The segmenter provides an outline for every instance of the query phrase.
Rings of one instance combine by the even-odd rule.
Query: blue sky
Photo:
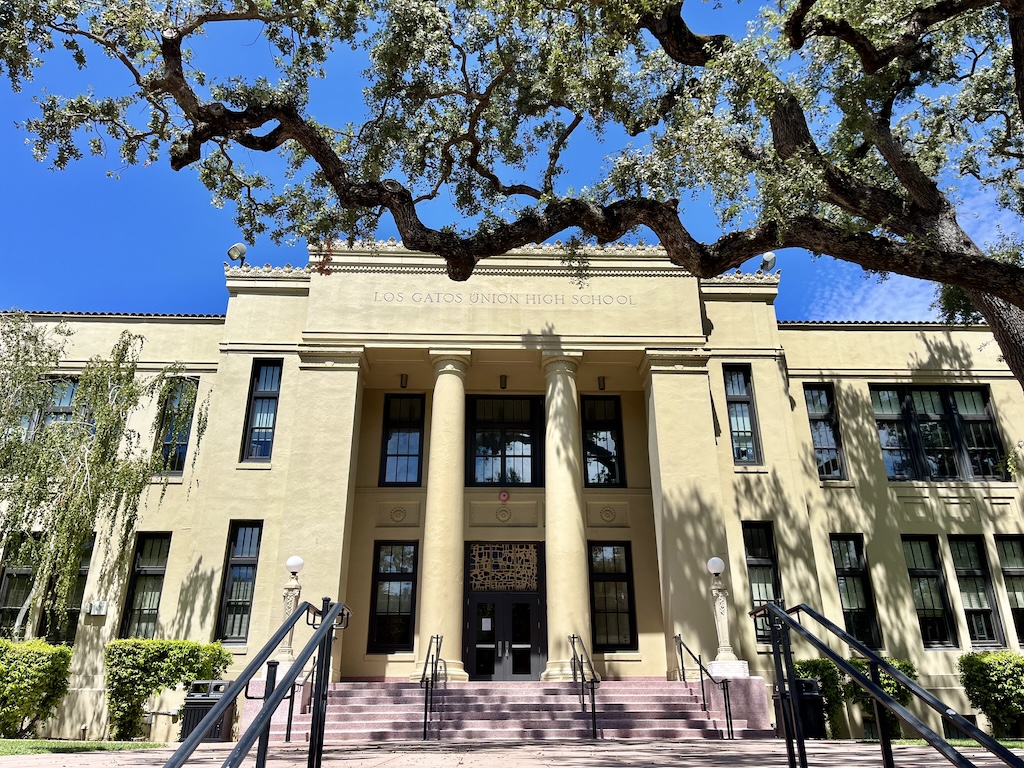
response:
[[[155,165],[120,168],[119,158],[88,157],[59,172],[33,159],[25,134],[13,123],[35,113],[31,98],[37,87],[33,83],[18,95],[0,85],[0,164],[5,182],[0,188],[0,221],[5,235],[0,286],[0,309],[15,307],[27,310],[170,313],[222,313],[227,302],[222,269],[227,247],[240,239],[229,210],[215,208],[191,169],[173,173],[164,159]],[[935,316],[930,306],[934,292],[930,284],[895,275],[880,283],[853,265],[792,251],[778,253],[782,277],[777,307],[780,319],[845,320],[925,320]],[[993,238],[997,222],[1012,232],[1019,222],[991,215],[992,207],[980,195],[964,205],[962,223],[980,244]],[[277,247],[265,238],[249,249],[249,264],[305,264],[305,246]],[[65,82],[49,81],[50,90],[71,92],[80,85],[77,74],[69,70]],[[103,66],[86,71],[86,77],[105,77]],[[380,236],[396,235],[389,220]],[[756,259],[745,268],[756,269]]]

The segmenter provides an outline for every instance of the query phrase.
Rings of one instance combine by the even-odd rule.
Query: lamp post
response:
[[[729,593],[720,577],[726,567],[725,563],[720,557],[714,556],[707,561],[708,571],[712,574],[711,591],[714,617],[718,641],[718,651],[715,662],[737,661],[737,657],[733,651],[729,639],[728,605],[727,600]]]
[[[298,579],[298,574],[304,566],[304,561],[302,557],[294,555],[287,559],[285,566],[291,577],[283,589],[284,615],[285,620],[291,617],[297,607],[301,593],[301,586]],[[294,626],[288,632],[286,639],[277,656],[279,661],[286,664],[294,663],[294,655],[292,649]]]

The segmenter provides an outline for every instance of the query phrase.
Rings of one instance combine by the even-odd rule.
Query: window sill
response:
[[[233,655],[237,656],[248,655],[248,648],[246,643],[234,643],[223,641],[221,641],[222,647]]]
[[[367,652],[362,659],[365,661],[378,661],[383,657],[389,661],[398,662],[406,662],[411,663],[415,662],[415,657],[414,653],[405,651],[396,651],[390,652],[383,651],[379,652]]]
[[[820,486],[825,489],[851,489],[856,487],[855,483],[850,480],[820,480]]]
[[[600,657],[606,662],[642,662],[642,657],[639,651],[610,651],[606,652],[595,652],[595,657]]]
[[[740,474],[769,474],[769,469],[763,465],[734,465],[734,472]]]
[[[1016,482],[997,479],[944,479],[924,480],[889,478],[888,482],[891,487],[913,489],[926,489],[938,487],[943,487],[953,489],[986,488],[998,488],[1015,491],[1018,487]]]
[[[239,462],[234,469],[238,470],[247,470],[268,471],[272,469],[272,462]]]
[[[178,473],[176,474],[172,474],[165,477],[161,475],[153,475],[151,479],[151,484],[155,484],[180,485],[184,484],[183,473]]]

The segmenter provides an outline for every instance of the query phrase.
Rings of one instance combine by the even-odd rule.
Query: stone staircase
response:
[[[435,690],[434,709],[428,728],[429,740],[505,740],[590,739],[592,731],[591,713],[581,711],[578,686],[571,683],[524,682],[508,683],[444,683]],[[726,723],[722,710],[702,711],[700,684],[651,680],[603,681],[596,691],[598,738],[617,739],[725,739]],[[345,682],[332,684],[328,696],[325,742],[360,741],[417,741],[423,738],[424,693],[417,683],[393,682]],[[773,738],[774,732],[765,728],[748,728],[746,720],[733,718],[735,738]],[[309,739],[310,713],[295,714],[291,741],[302,742]],[[274,723],[270,732],[273,741],[284,741],[284,723]]]

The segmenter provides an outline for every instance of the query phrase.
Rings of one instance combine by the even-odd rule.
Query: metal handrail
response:
[[[874,699],[884,767],[893,768],[894,764],[889,733],[882,709],[890,711],[917,731],[925,741],[951,763],[961,768],[974,768],[974,764],[885,691],[880,685],[880,671],[884,671],[924,703],[1011,768],[1024,768],[1024,761],[925,689],[871,649],[810,607],[804,604],[785,610],[769,602],[749,613],[753,615],[767,614],[772,620],[772,636],[778,688],[784,703],[783,714],[787,714],[785,687],[782,669],[785,664],[788,680],[796,679],[788,632],[794,631],[834,663]],[[792,617],[796,614],[806,615],[869,661],[870,677],[866,676],[851,663]],[[788,701],[788,711],[791,727],[786,728],[790,765],[806,768],[806,753],[803,746],[802,728],[798,714],[799,686],[793,685]],[[795,738],[798,754],[794,755],[792,742]]]
[[[320,609],[304,601],[271,637],[189,736],[165,764],[163,768],[180,768],[198,747],[210,726],[220,719],[234,700],[241,695],[251,680],[263,667],[300,618],[305,617],[307,624],[315,628],[311,638],[295,658],[295,662],[288,668],[278,685],[276,679],[277,663],[269,663],[263,707],[222,764],[222,768],[235,768],[240,765],[257,739],[261,741],[256,760],[256,768],[264,768],[271,720],[278,707],[290,693],[306,662],[317,652],[315,705],[312,719],[308,767],[316,768],[321,764],[326,701],[330,661],[330,648],[335,630],[347,629],[350,609],[343,603],[333,603],[326,596]]]
[[[572,652],[572,668],[573,682],[580,682],[580,701],[583,713],[587,711],[586,700],[586,691],[589,690],[592,732],[592,738],[598,738],[595,688],[600,684],[600,679],[592,662],[591,658],[581,637],[574,634],[568,638]],[[590,673],[590,678],[586,677],[588,669]]]
[[[430,639],[419,684],[424,690],[423,740],[427,740],[427,733],[430,716],[434,710],[434,689],[439,678],[439,666],[443,664],[445,669],[445,677],[447,677],[447,669],[446,664],[441,657],[441,649],[443,641],[443,635],[433,635]]]
[[[683,656],[684,649],[698,665],[702,698],[702,708],[705,714],[708,710],[704,680],[706,676],[711,683],[717,685],[722,690],[723,704],[723,709],[726,721],[726,737],[731,740],[735,738],[728,678],[716,680],[703,664],[701,655],[695,655],[683,640],[681,635],[677,634],[674,638],[679,659],[679,676],[681,682],[686,682],[685,663]]]
[[[314,657],[313,664],[302,679],[295,682],[292,693],[288,698],[289,704],[285,737],[285,743],[290,743],[293,723],[295,699],[295,689],[303,689],[315,672],[316,666],[316,660]]]

